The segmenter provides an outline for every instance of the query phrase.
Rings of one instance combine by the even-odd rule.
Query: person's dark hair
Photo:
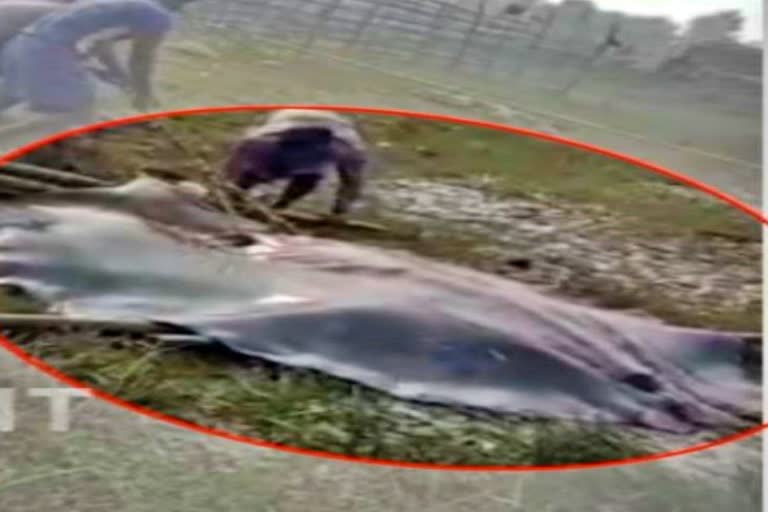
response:
[[[299,127],[284,131],[280,134],[279,143],[282,146],[302,145],[306,144],[319,145],[331,144],[333,137],[333,131],[324,127]]]

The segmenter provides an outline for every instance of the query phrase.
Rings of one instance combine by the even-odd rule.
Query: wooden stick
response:
[[[176,345],[188,345],[195,346],[211,344],[213,341],[201,335],[188,333],[181,331],[177,332],[170,326],[164,325],[142,320],[111,320],[81,317],[67,317],[55,315],[37,314],[0,314],[0,331],[9,331],[29,329],[64,328],[87,330],[116,331],[127,334],[137,334],[149,337],[163,343],[170,343]]]
[[[201,156],[198,152],[194,151],[179,139],[175,135],[171,130],[161,123],[154,123],[153,127],[162,132],[167,139],[182,152],[197,160],[201,168],[202,174],[209,183],[210,190],[217,198],[220,204],[229,215],[236,217],[237,214],[228,197],[227,192],[239,194],[243,196],[240,191],[236,191],[233,187],[228,187],[214,178],[210,172],[210,163],[205,157]],[[281,218],[263,205],[251,200],[248,204],[261,215],[264,221],[291,234],[301,234],[299,230],[289,222]]]
[[[9,190],[12,192],[32,192],[32,193],[56,191],[61,189],[60,187],[28,179],[10,176],[0,173],[0,190]]]
[[[44,314],[0,314],[0,329],[55,327],[61,327],[97,329],[107,329],[146,334],[168,331],[171,329],[164,328],[151,322],[143,320],[109,320],[84,317],[68,317]]]
[[[379,224],[356,220],[340,219],[326,217],[307,213],[291,211],[279,212],[279,215],[296,223],[301,223],[319,225],[336,226],[348,228],[379,232],[389,232],[388,228]]]
[[[53,327],[61,327],[84,330],[117,331],[122,334],[138,334],[162,343],[175,345],[176,347],[210,345],[214,341],[198,334],[174,333],[165,332],[162,327],[149,322],[121,320],[117,321],[109,320],[100,320],[88,318],[69,318],[51,315],[24,315],[0,314],[0,332],[5,332],[10,336],[15,337],[12,333],[19,330],[32,329],[43,329]],[[35,340],[28,337],[24,341],[14,340],[23,343]]]
[[[66,171],[30,164],[14,162],[0,164],[0,169],[6,172],[0,175],[0,192],[16,194],[26,192],[41,192],[58,190],[58,185],[64,185],[78,188],[103,187],[116,184],[104,180]],[[286,212],[270,212],[273,217],[285,221],[303,224],[336,226],[380,232],[389,231],[386,227],[377,224],[354,220],[331,219],[313,214],[288,211]],[[248,201],[246,208],[246,213],[253,215],[265,222],[269,222],[269,217],[258,205]],[[236,194],[240,192],[227,187],[228,192]],[[48,185],[54,181],[57,185]]]
[[[19,177],[30,180],[34,180],[46,183],[50,182],[66,186],[79,187],[97,187],[108,186],[112,183],[106,181],[71,172],[64,171],[25,163],[13,162],[0,164],[0,169]]]
[[[249,197],[242,191],[226,183],[212,183],[213,190],[218,190],[223,197],[228,193],[235,197],[240,204],[244,207],[244,213],[247,215],[252,215],[256,217],[261,221],[272,225],[281,229],[289,234],[298,235],[302,234],[300,230],[290,222],[274,211]],[[234,207],[230,206],[234,212]],[[236,216],[236,213],[231,214]]]
[[[9,162],[0,165],[0,170],[7,171],[0,175],[0,192],[18,193],[23,192],[43,192],[60,190],[60,185],[78,188],[103,187],[116,184],[104,180],[66,171],[25,163]],[[221,192],[231,194],[246,205],[246,213],[257,217],[261,221],[277,225],[292,234],[301,234],[292,222],[308,224],[335,226],[379,232],[387,232],[387,228],[381,225],[353,220],[331,219],[313,214],[294,212],[274,212],[244,195],[240,190],[225,184],[218,187],[212,183]],[[201,156],[195,154],[164,127],[164,134],[182,151],[189,154],[208,166]],[[232,214],[236,214],[228,200],[224,206]]]

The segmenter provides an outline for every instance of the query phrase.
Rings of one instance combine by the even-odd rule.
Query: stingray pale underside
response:
[[[741,362],[745,342],[739,334],[674,327],[654,321],[571,303],[506,279],[397,252],[330,240],[269,234],[257,222],[231,218],[166,183],[145,177],[119,187],[40,194],[0,204],[0,283],[20,286],[62,315],[84,315],[104,319],[136,318],[181,325],[240,354],[320,371],[367,385],[405,399],[475,407],[506,413],[636,425],[673,433],[729,426],[759,411],[760,387],[744,373]],[[222,235],[234,229],[251,236],[253,243],[238,247],[227,246]]]

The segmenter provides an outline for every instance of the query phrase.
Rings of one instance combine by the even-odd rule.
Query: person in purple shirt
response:
[[[368,162],[366,148],[357,130],[348,120],[332,112],[295,109],[276,111],[265,124],[251,129],[235,144],[224,166],[223,173],[235,186],[243,190],[249,190],[258,185],[280,181],[289,182],[272,207],[276,209],[286,208],[313,191],[329,172],[335,171],[339,177],[339,184],[331,214],[338,216],[344,215],[359,198],[363,184],[363,173]]]
[[[5,44],[15,37],[19,32],[39,19],[55,10],[62,8],[65,4],[69,4],[76,0],[0,0],[0,52]]]
[[[0,112],[19,104],[25,104],[30,111],[46,116],[64,116],[73,122],[88,122],[93,116],[95,96],[86,63],[94,58],[102,64],[102,78],[110,77],[111,81],[131,94],[133,107],[144,111],[153,105],[152,73],[158,48],[172,27],[172,12],[193,0],[79,0],[43,16],[7,43],[0,58],[4,80],[0,93]],[[127,69],[123,69],[114,53],[114,44],[125,39],[132,43]]]

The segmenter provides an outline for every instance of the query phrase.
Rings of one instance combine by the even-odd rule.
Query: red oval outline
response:
[[[768,422],[732,435],[680,449],[622,460],[545,466],[450,465],[393,461],[351,456],[293,447],[203,426],[131,403],[83,384],[26,352],[8,339],[0,335],[0,346],[22,361],[72,388],[86,391],[96,398],[146,417],[201,434],[283,452],[332,460],[408,469],[479,472],[547,472],[605,468],[652,462],[695,453],[749,438],[768,429]],[[338,105],[265,104],[261,105],[238,105],[192,108],[136,115],[96,123],[58,133],[28,144],[0,156],[0,165],[14,160],[34,150],[60,140],[98,130],[157,119],[199,114],[252,111],[256,112],[290,108],[342,112],[347,113],[398,116],[460,124],[532,137],[589,151],[632,164],[670,178],[706,193],[753,217],[768,226],[768,219],[757,209],[714,187],[672,170],[604,148],[559,136],[494,122],[463,118],[455,116],[385,108]]]

